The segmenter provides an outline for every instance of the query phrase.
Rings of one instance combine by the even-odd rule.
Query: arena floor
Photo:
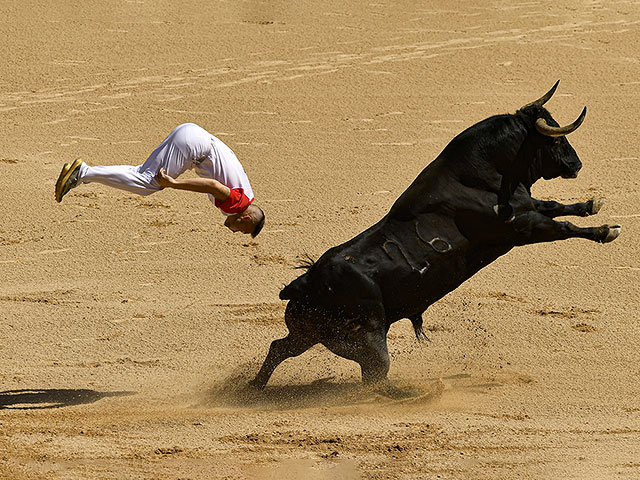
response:
[[[0,377],[0,477],[4,479],[541,479],[640,478],[640,247],[640,188],[638,142],[640,83],[640,1],[386,1],[263,2],[106,0],[66,1],[3,0],[0,6]],[[459,131],[491,115],[512,112],[545,92],[560,78],[560,88],[547,107],[561,124],[572,122],[587,104],[586,123],[569,138],[585,165],[576,180],[539,181],[532,191],[537,197],[569,202],[604,196],[607,203],[596,217],[571,220],[580,225],[622,224],[622,236],[609,245],[577,240],[516,248],[430,308],[424,318],[432,343],[417,343],[408,319],[394,324],[389,335],[392,381],[421,395],[408,401],[393,401],[360,388],[358,366],[319,347],[281,365],[263,395],[243,388],[257,370],[272,340],[286,333],[278,290],[301,272],[293,268],[307,254],[315,258],[378,221],[416,176]],[[195,121],[228,144],[242,161],[267,220],[263,233],[253,241],[224,229],[222,216],[203,195],[171,190],[142,198],[95,184],[73,190],[60,205],[54,201],[54,185],[62,164],[80,156],[90,164],[139,164],[177,124]]]

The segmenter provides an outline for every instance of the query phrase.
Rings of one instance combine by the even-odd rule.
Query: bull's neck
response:
[[[514,115],[499,115],[490,118],[478,124],[477,147],[481,153],[480,158],[487,162],[501,175],[513,175],[517,171],[522,174],[522,167],[526,164],[521,162],[526,159],[528,148],[527,142],[528,130],[520,118]]]
[[[539,147],[532,140],[533,133],[529,132],[522,143],[514,160],[513,167],[513,173],[519,181],[529,190],[536,181],[541,178],[541,152]]]

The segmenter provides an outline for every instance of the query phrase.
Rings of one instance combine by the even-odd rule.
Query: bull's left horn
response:
[[[533,105],[543,106],[553,95],[555,92],[559,84],[560,80],[558,80],[548,92],[540,98],[536,100],[533,102],[529,103],[522,107],[523,108]]]
[[[586,115],[587,107],[585,106],[579,117],[572,123],[566,126],[562,127],[554,127],[547,124],[546,120],[542,118],[538,118],[535,124],[537,131],[543,135],[553,137],[559,137],[567,135],[575,131],[582,123]]]

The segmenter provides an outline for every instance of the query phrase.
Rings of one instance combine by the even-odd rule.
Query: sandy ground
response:
[[[640,360],[639,289],[640,179],[638,173],[640,1],[382,1],[267,2],[102,0],[64,1],[3,0],[0,4],[0,374],[0,477],[8,479],[523,479],[581,479],[640,478]],[[413,401],[393,402],[359,388],[359,367],[318,347],[280,366],[264,394],[249,393],[242,388],[261,363],[270,342],[286,333],[278,290],[300,272],[292,268],[306,254],[316,257],[376,222],[427,163],[461,130],[493,114],[511,112],[545,92],[559,78],[562,84],[548,107],[561,124],[573,121],[585,104],[589,109],[586,122],[570,139],[585,164],[577,180],[541,181],[533,187],[535,196],[567,202],[602,196],[608,201],[597,217],[574,220],[578,225],[623,224],[621,237],[607,246],[578,240],[518,248],[499,260],[430,308],[424,319],[432,343],[418,344],[407,319],[390,329],[391,380],[422,395]],[[227,231],[218,212],[203,195],[168,190],[145,198],[91,184],[73,191],[59,205],[53,200],[54,184],[62,163],[81,156],[91,164],[141,163],[174,126],[194,121],[218,136],[239,155],[268,218],[264,232],[254,241]]]

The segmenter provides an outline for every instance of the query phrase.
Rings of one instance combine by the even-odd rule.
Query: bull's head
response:
[[[565,137],[576,130],[582,123],[586,115],[586,106],[574,122],[566,126],[560,126],[543,106],[554,94],[559,82],[558,80],[547,93],[539,99],[522,107],[521,111],[535,116],[535,129],[537,133],[533,135],[533,141],[536,149],[538,174],[547,180],[558,177],[569,178],[575,178],[582,166],[581,162],[573,148]]]

